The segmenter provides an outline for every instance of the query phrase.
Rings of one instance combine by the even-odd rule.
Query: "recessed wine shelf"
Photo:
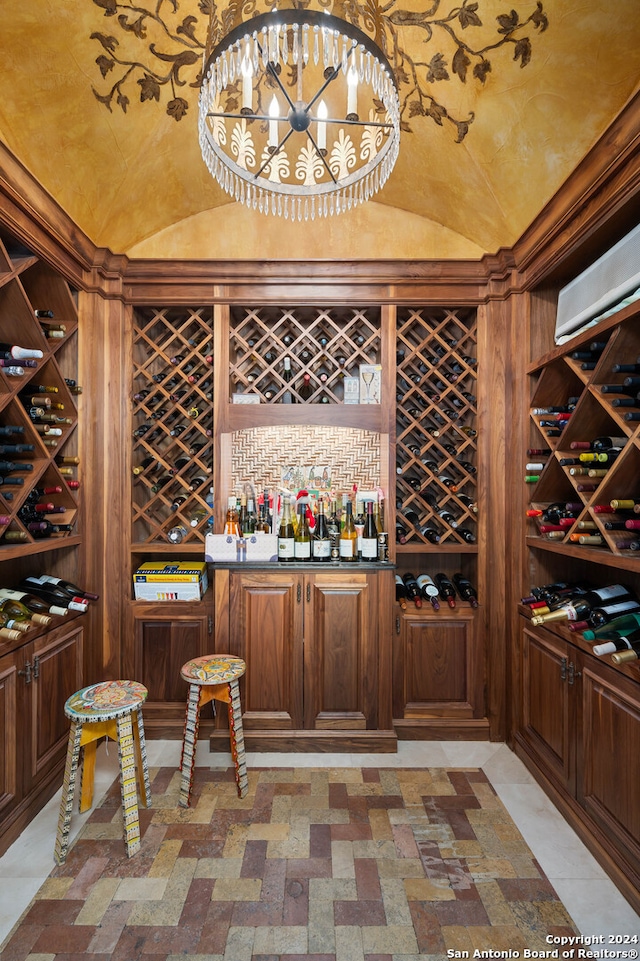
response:
[[[255,394],[261,403],[275,404],[279,403],[342,404],[345,398],[344,376],[359,377],[359,365],[378,365],[381,359],[380,308],[294,306],[289,308],[277,307],[235,307],[231,309],[230,339],[229,400],[236,395]]]
[[[212,484],[213,454],[213,378],[212,307],[180,308],[143,308],[136,311],[133,343],[134,363],[132,393],[132,474],[133,540],[138,547],[178,544],[202,549],[211,508],[207,501]]]
[[[424,547],[461,550],[474,549],[477,536],[476,491],[477,454],[476,435],[476,314],[474,309],[398,308],[396,340],[396,506],[397,530],[407,548]]]
[[[634,367],[640,354],[640,341],[635,314],[617,326],[609,327],[602,338],[576,347],[567,344],[565,357],[556,357],[538,371],[532,397],[530,441],[532,448],[549,449],[545,466],[529,489],[530,509],[546,511],[553,505],[573,504],[575,516],[573,522],[561,531],[547,529],[540,516],[530,518],[527,542],[533,544],[536,538],[553,550],[565,550],[572,556],[582,555],[601,564],[607,556],[618,558],[625,567],[633,564],[634,556],[640,557],[640,530],[626,528],[626,521],[640,517],[631,510],[611,511],[611,501],[640,499],[640,440],[637,421],[624,419],[624,412],[640,410],[631,405],[613,406],[615,397],[627,397],[633,401],[640,388],[619,393],[602,391],[602,385],[624,386],[625,378],[636,376],[636,372],[623,368]],[[621,452],[610,460],[580,461],[581,450],[573,444],[592,442],[598,438],[621,438]],[[540,424],[540,420],[557,417],[557,413],[539,414],[539,408],[568,408],[564,425],[557,433]],[[571,354],[588,354],[592,347],[592,361]],[[606,441],[602,454],[607,456]],[[591,369],[582,370],[583,363]]]
[[[61,276],[6,232],[0,232],[0,342],[42,352],[42,358],[13,359],[0,369],[0,428],[15,427],[16,431],[0,436],[0,460],[8,467],[0,472],[0,513],[5,521],[0,524],[0,555],[5,558],[35,550],[55,550],[63,540],[77,537],[77,487],[78,467],[62,463],[62,457],[74,457],[77,452],[77,409],[67,380],[75,382],[77,375],[77,294]],[[50,487],[51,493],[40,493]],[[33,506],[38,503],[37,516]],[[49,511],[39,509],[49,505]]]

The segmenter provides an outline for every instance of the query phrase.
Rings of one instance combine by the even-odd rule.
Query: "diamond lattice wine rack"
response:
[[[380,308],[295,306],[290,308],[276,307],[231,307],[229,395],[257,394],[261,403],[276,404],[286,402],[316,404],[340,404],[344,402],[345,375],[358,376],[360,364],[378,364],[380,360]],[[286,373],[290,362],[291,378]]]
[[[476,310],[435,308],[399,308],[397,316],[396,439],[396,486],[397,550],[412,550],[420,546],[440,550],[453,548],[457,551],[475,550],[477,529],[476,486]]]
[[[159,309],[143,308],[136,311],[134,322],[134,369],[132,399],[133,539],[136,550],[147,546],[176,544],[184,551],[184,545],[201,548],[211,511],[207,501],[212,483],[213,449],[213,377],[212,308],[171,307]]]
[[[63,541],[77,543],[78,481],[79,466],[75,394],[81,390],[77,386],[77,294],[64,279],[8,233],[0,231],[0,341],[12,347],[0,368],[0,547],[3,556],[24,555],[59,548]]]

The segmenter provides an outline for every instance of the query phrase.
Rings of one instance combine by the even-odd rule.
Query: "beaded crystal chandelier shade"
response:
[[[259,15],[236,26],[215,45],[206,59],[199,101],[199,140],[204,162],[220,185],[232,198],[262,212],[296,220],[308,220],[338,214],[370,199],[388,181],[399,151],[400,107],[395,77],[384,55],[374,41],[353,24],[319,11],[286,9]]]

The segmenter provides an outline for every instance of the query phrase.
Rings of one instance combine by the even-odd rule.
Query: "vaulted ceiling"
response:
[[[259,214],[231,201],[212,179],[200,156],[197,132],[198,79],[209,17],[248,16],[266,7],[238,0],[217,9],[213,0],[2,0],[0,11],[0,138],[94,243],[131,256],[264,259],[475,258],[513,244],[591,148],[638,87],[640,75],[640,8],[638,0],[411,0],[307,0],[312,4],[384,34],[399,80],[404,119],[399,158],[390,179],[374,201],[329,220],[295,224]]]

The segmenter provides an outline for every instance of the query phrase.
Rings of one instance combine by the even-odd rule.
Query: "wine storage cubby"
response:
[[[477,475],[476,385],[477,379],[476,343],[476,310],[467,308],[399,308],[397,312],[396,350],[396,548],[398,552],[430,547],[435,550],[476,551],[477,531],[476,479]]]
[[[204,538],[211,516],[211,489],[213,481],[213,365],[212,307],[140,308],[135,312],[133,342],[132,425],[132,465],[133,545],[136,550],[152,550],[160,545],[178,545],[179,549],[203,551]]]
[[[15,348],[10,352],[18,356],[3,359],[0,377],[0,560],[60,547],[62,541],[77,536],[79,476],[77,429],[78,419],[75,397],[80,390],[77,384],[77,294],[67,281],[7,232],[0,230],[0,341]],[[19,356],[25,350],[33,356]]]
[[[229,400],[240,395],[254,394],[261,403],[343,404],[345,400],[345,376],[359,377],[360,365],[379,365],[381,360],[380,308],[295,306],[291,307],[262,306],[258,307],[232,306],[230,329]]]
[[[637,329],[638,307],[626,307],[617,324],[613,318],[591,330],[537,364],[530,373],[534,379],[531,406],[530,448],[532,461],[542,460],[540,472],[526,475],[529,482],[529,543],[632,571],[636,569],[640,554],[640,513],[634,512],[635,501],[640,501],[640,336]]]

